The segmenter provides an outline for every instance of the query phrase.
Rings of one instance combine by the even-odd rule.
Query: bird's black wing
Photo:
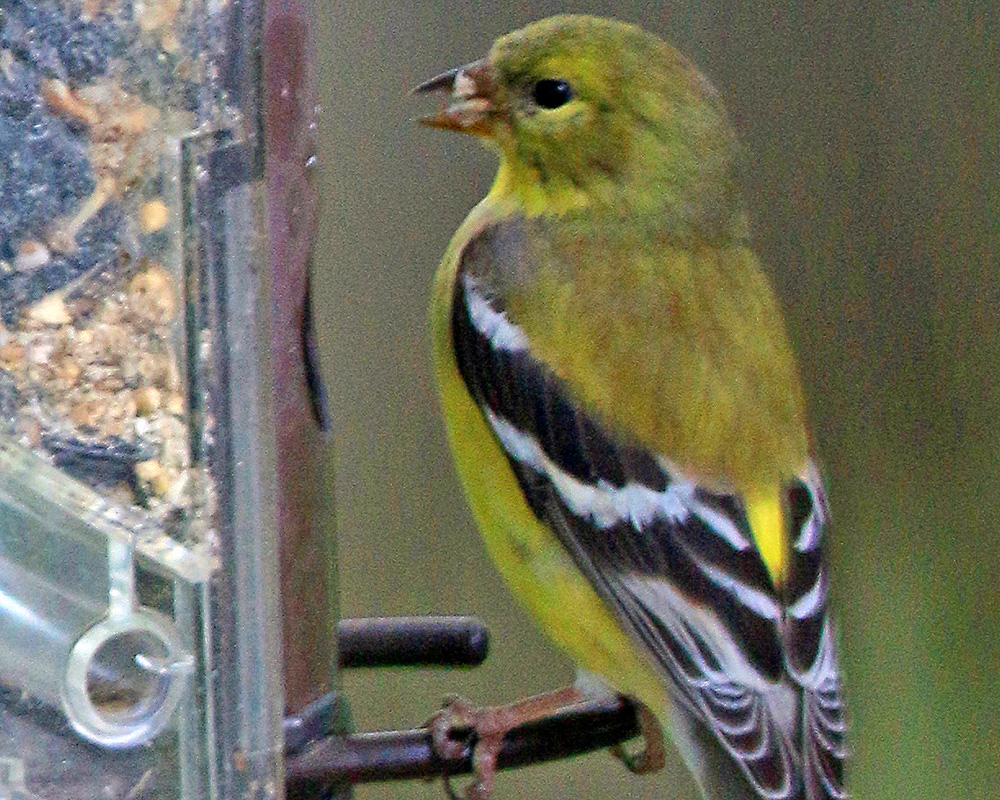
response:
[[[787,583],[776,590],[755,545],[740,497],[708,491],[681,477],[666,459],[612,432],[573,398],[564,383],[533,355],[526,334],[508,319],[501,299],[492,291],[484,259],[497,258],[498,233],[488,229],[467,249],[455,283],[452,310],[452,339],[460,374],[504,450],[531,509],[549,527],[634,638],[646,648],[665,675],[674,699],[709,729],[760,798],[844,798],[840,772],[843,755],[843,716],[821,556],[823,509],[818,481],[808,475],[790,483],[787,491],[795,545]]]

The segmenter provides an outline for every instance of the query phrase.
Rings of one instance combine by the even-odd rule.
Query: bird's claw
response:
[[[641,734],[644,740],[643,749],[637,753],[629,753],[622,743],[611,748],[612,754],[622,762],[631,773],[638,774],[648,774],[661,770],[665,764],[666,756],[663,731],[659,722],[646,706],[633,699]]]
[[[523,724],[544,718],[560,710],[580,703],[583,698],[579,689],[569,686],[549,693],[530,697],[508,705],[478,708],[458,697],[448,697],[440,710],[429,719],[426,725],[430,732],[434,749],[438,756],[447,762],[461,759],[472,741],[472,766],[474,781],[463,791],[466,800],[487,800],[493,791],[498,758],[505,738],[510,731]],[[457,731],[469,731],[472,738],[463,739],[454,735]],[[446,789],[452,799],[454,795],[446,778]]]
[[[445,699],[441,709],[430,717],[425,725],[430,732],[435,753],[444,761],[460,760],[466,753],[472,736],[472,763],[474,780],[461,794],[467,800],[487,800],[493,792],[497,758],[502,747],[503,741],[511,726],[503,714],[492,708],[478,708],[460,697],[452,696]],[[449,800],[459,800],[450,783],[450,777],[445,775],[445,787]],[[471,736],[455,737],[459,732],[468,732]]]
[[[456,737],[455,734],[464,731],[473,732],[475,728],[477,709],[461,697],[453,695],[445,698],[439,711],[435,712],[425,723],[424,727],[428,729],[431,735],[434,752],[442,759],[448,761],[461,759],[469,745],[468,737]]]

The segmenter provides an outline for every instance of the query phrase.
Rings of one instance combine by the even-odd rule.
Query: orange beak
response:
[[[432,127],[462,132],[480,136],[491,136],[495,114],[494,99],[494,83],[489,68],[483,59],[441,74],[419,85],[413,90],[413,94],[423,94],[440,90],[447,94],[448,105],[438,113],[421,118],[421,123]]]

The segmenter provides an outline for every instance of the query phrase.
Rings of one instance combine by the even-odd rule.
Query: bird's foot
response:
[[[644,740],[644,745],[641,751],[634,754],[627,751],[622,743],[611,748],[612,755],[622,761],[628,770],[636,774],[646,774],[658,771],[665,765],[665,750],[663,730],[655,715],[643,704],[633,698],[632,702],[635,707],[641,734]]]
[[[462,759],[469,742],[456,734],[468,732],[474,735],[472,758],[473,782],[463,790],[466,800],[487,800],[493,792],[498,758],[506,735],[512,730],[524,724],[542,719],[568,707],[578,704],[585,698],[576,687],[567,687],[553,692],[528,698],[508,705],[479,708],[458,697],[447,697],[442,708],[427,721],[426,726],[430,732],[434,749],[441,759],[451,761]],[[456,798],[446,777],[446,788],[450,798]]]

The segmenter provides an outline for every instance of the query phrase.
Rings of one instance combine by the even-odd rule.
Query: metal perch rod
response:
[[[461,775],[471,773],[472,738],[460,759],[444,761],[434,751],[430,735],[426,728],[402,731],[387,731],[326,737],[286,761],[286,781],[289,789],[298,794],[323,786]],[[513,730],[505,740],[498,761],[499,768],[514,768],[568,757],[611,746],[638,735],[639,729],[633,706],[623,698],[606,701],[595,701]]]
[[[328,721],[337,717],[338,696],[331,693],[286,720],[286,781],[289,797],[320,797],[327,787],[359,783],[453,776],[470,773],[474,735],[470,732],[462,757],[443,761],[434,749],[427,729],[322,735]],[[338,626],[339,663],[344,668],[407,666],[476,666],[485,659],[488,648],[488,630],[472,617],[382,617],[341,620]],[[611,746],[638,735],[639,729],[634,707],[624,698],[584,703],[543,720],[521,726],[506,736],[498,761],[499,768],[511,768],[563,758]]]

